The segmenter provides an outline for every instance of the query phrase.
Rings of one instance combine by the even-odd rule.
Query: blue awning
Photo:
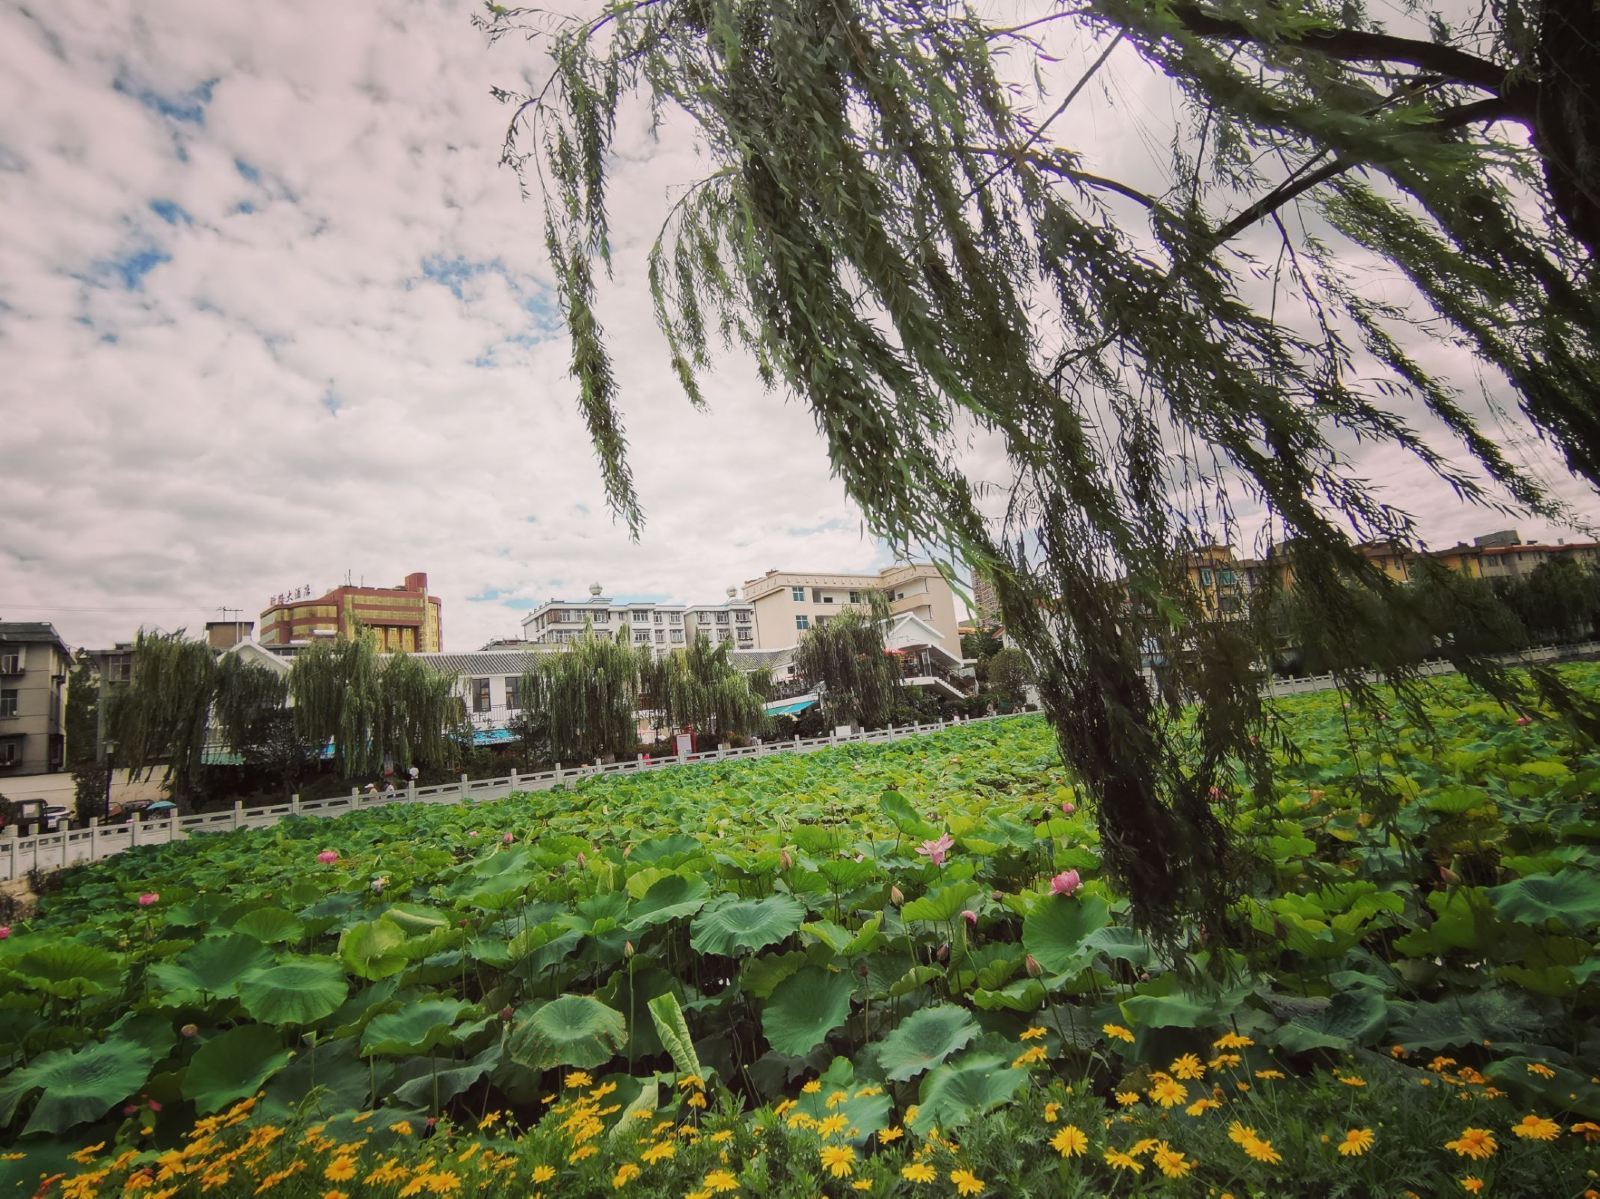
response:
[[[473,741],[475,746],[502,745],[510,744],[518,740],[517,736],[512,730],[504,728],[490,728],[474,730]]]
[[[819,701],[814,697],[786,703],[765,708],[767,716],[796,715],[814,705]]]

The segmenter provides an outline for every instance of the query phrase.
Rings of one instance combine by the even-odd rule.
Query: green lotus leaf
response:
[[[1569,867],[1556,874],[1528,875],[1506,884],[1486,889],[1498,915],[1540,928],[1548,921],[1557,921],[1576,931],[1583,931],[1600,923],[1600,873]]]
[[[224,936],[206,936],[173,961],[158,963],[150,968],[149,978],[164,990],[177,994],[189,992],[225,997],[236,997],[239,979],[251,971],[270,964],[273,959],[271,951],[256,938],[242,933],[231,933]]]
[[[900,913],[905,922],[949,922],[958,919],[962,911],[968,909],[981,890],[978,884],[970,880],[961,880],[942,887],[906,904]]]
[[[504,1053],[504,1046],[497,1040],[467,1062],[434,1068],[428,1063],[420,1063],[416,1076],[395,1086],[392,1093],[396,1100],[407,1106],[432,1110],[436,1097],[439,1104],[445,1104],[472,1086],[499,1065]]]
[[[943,1130],[958,1127],[973,1118],[1010,1101],[1029,1080],[1025,1070],[1010,1067],[1004,1057],[988,1053],[974,1052],[931,1070],[921,1084],[917,1115],[911,1126],[920,1133],[933,1126]]]
[[[544,1004],[514,1026],[507,1041],[507,1052],[512,1060],[535,1069],[546,1069],[557,1066],[594,1067],[609,1061],[625,1045],[626,1022],[622,1014],[589,996],[566,994]]]
[[[817,965],[808,965],[782,982],[774,991],[762,1014],[763,1029],[771,1046],[780,1052],[799,1057],[806,1056],[825,1041],[827,1034],[846,1021],[850,1012],[853,983],[851,975],[841,971],[831,971]]]
[[[378,980],[397,974],[409,964],[410,956],[405,950],[407,934],[395,923],[384,917],[350,926],[341,934],[338,946],[338,957],[346,969],[360,978]]]
[[[182,1094],[193,1101],[199,1114],[211,1113],[252,1095],[270,1078],[291,1061],[291,1053],[283,1044],[279,1030],[262,1024],[250,1024],[231,1029],[206,1042],[193,1056],[183,1077]]]
[[[691,916],[701,910],[711,897],[711,888],[699,877],[691,878],[676,874],[668,874],[653,883],[633,907],[629,919],[629,927],[635,930],[643,930],[681,918]]]
[[[755,900],[725,897],[703,908],[692,924],[691,946],[698,951],[733,956],[740,951],[754,952],[785,939],[796,932],[804,920],[805,911],[799,902],[786,895],[777,895]]]
[[[905,1081],[938,1065],[963,1048],[979,1035],[980,1030],[970,1011],[955,1005],[943,1004],[918,1010],[909,1016],[884,1039],[877,1049],[878,1061],[891,1081]]]
[[[254,908],[233,922],[234,931],[251,936],[265,944],[277,944],[299,940],[304,934],[304,928],[300,920],[289,912],[278,908]]]
[[[1023,941],[1025,947],[1048,974],[1062,974],[1079,968],[1084,960],[1087,940],[1090,935],[1106,927],[1109,922],[1109,906],[1097,896],[1065,896],[1049,895],[1041,898],[1023,922]]]
[[[377,1015],[367,1025],[361,1037],[362,1056],[380,1055],[393,1056],[425,1054],[440,1045],[451,1043],[451,1031],[467,1012],[477,1013],[481,1010],[462,1000],[450,998],[434,998],[407,1005],[399,1011]]]
[[[1336,992],[1325,1007],[1316,1012],[1298,1016],[1272,1033],[1272,1042],[1289,1053],[1298,1053],[1316,1048],[1349,1049],[1357,1045],[1374,1044],[1387,1021],[1388,1004],[1383,995],[1372,989],[1365,988]]]
[[[647,1007],[660,1039],[680,1073],[704,1078],[704,1072],[699,1061],[681,1006],[675,994],[668,993],[649,1000]]]
[[[115,955],[97,947],[66,938],[55,939],[30,949],[17,958],[11,969],[31,988],[64,999],[77,999],[118,989],[124,981],[124,967]]]
[[[115,1037],[72,1050],[60,1049],[47,1052],[0,1080],[0,1127],[11,1125],[20,1101],[35,1089],[41,1094],[21,1135],[39,1133],[58,1134],[101,1117],[115,1104],[127,1098],[144,1085],[154,1061],[153,1052],[141,1045]]]
[[[305,1025],[312,1024],[338,1009],[347,996],[348,986],[344,972],[336,961],[325,958],[301,957],[253,971],[241,978],[238,985],[239,998],[247,1013],[261,1023]]]

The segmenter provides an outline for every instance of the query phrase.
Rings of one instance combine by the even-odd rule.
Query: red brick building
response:
[[[260,645],[293,650],[320,640],[354,637],[358,631],[369,630],[378,634],[383,651],[442,652],[441,599],[428,594],[426,572],[413,572],[400,587],[389,588],[341,585],[320,596],[296,593],[274,597],[260,615]]]

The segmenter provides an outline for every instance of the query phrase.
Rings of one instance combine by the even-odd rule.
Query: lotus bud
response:
[[[158,902],[159,898],[159,894],[154,892],[149,892],[140,894],[137,901],[140,907],[146,907],[151,906]]]
[[[1140,982],[1150,982],[1151,976],[1148,971],[1141,971],[1139,977]]]
[[[128,1104],[123,1109],[122,1115],[126,1116],[130,1116],[136,1115],[139,1109],[137,1105],[133,1104]]]
[[[468,838],[476,838],[480,835],[477,830],[471,830],[468,834]]]
[[[781,870],[786,871],[792,868],[793,864],[793,860],[792,856],[787,849],[780,850],[780,866]]]
[[[512,832],[508,831],[503,834],[502,840],[504,844],[511,845],[515,840],[515,836]]]
[[[386,878],[379,877],[372,880],[371,889],[375,895],[381,895],[385,887],[387,882]]]
[[[1515,722],[1518,727],[1526,727],[1532,723],[1531,718],[1524,716],[1519,716]]]
[[[1025,955],[1025,970],[1029,977],[1037,978],[1041,976],[1043,972],[1041,965],[1032,954]]]
[[[199,1031],[197,1025],[193,1023],[187,1023],[180,1027],[180,1035],[185,1038],[193,1038],[197,1036]]]
[[[897,907],[903,905],[905,901],[905,897],[900,888],[896,885],[891,885],[890,896],[891,903]]]
[[[624,949],[624,956],[631,959],[635,953],[634,943],[630,940],[625,942]]]
[[[950,948],[948,943],[943,943],[938,947],[936,957],[942,963],[948,962],[950,953]]]
[[[586,856],[583,851],[579,851],[576,856],[576,863],[579,869],[586,869]]]
[[[1248,739],[1251,746],[1259,746],[1259,737],[1255,734],[1251,734]]]
[[[502,1022],[510,1022],[513,1018],[514,1014],[514,1010],[510,1005],[506,1005],[500,1010],[499,1017]]]
[[[318,861],[324,864],[331,864],[339,859],[338,851],[331,849],[326,849],[317,855]]]
[[[433,1116],[429,1116],[425,1123],[426,1132],[431,1134],[436,1129],[438,1122],[437,1117]]]
[[[961,911],[961,917],[967,924],[969,928],[975,930],[977,926],[978,918],[977,913],[970,909]]]
[[[1219,801],[1224,798],[1224,793],[1220,787],[1213,785],[1208,788],[1208,797],[1213,801]]]
[[[1451,869],[1447,866],[1442,865],[1438,868],[1441,880],[1448,884],[1458,884],[1460,880],[1459,876]]]
[[[1062,813],[1068,816],[1073,815],[1076,811],[1076,805],[1071,801],[1063,801],[1060,806]]]
[[[0,941],[2,941],[9,938],[12,931],[10,925],[0,925]]]
[[[160,1102],[151,1098],[147,1103],[150,1110],[158,1113],[162,1110],[162,1106]]]
[[[1005,897],[1005,893],[999,889],[991,890],[991,898],[996,902],[1003,902]]]
[[[461,918],[458,922],[458,927],[463,928],[469,927],[468,926],[469,921],[465,918]]]

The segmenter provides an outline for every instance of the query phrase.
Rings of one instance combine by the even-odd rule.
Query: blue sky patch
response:
[[[247,181],[253,184],[259,184],[262,179],[261,171],[251,163],[241,157],[234,157],[234,166],[239,175]]]
[[[169,199],[156,199],[149,202],[149,209],[169,225],[177,225],[180,221],[186,224],[192,224],[192,217],[182,206]]]
[[[95,274],[108,274],[115,277],[127,291],[141,290],[145,276],[162,263],[170,261],[172,256],[154,247],[148,246],[127,251],[117,257],[94,264]]]
[[[120,74],[113,84],[113,89],[135,100],[148,109],[175,121],[198,125],[204,125],[206,107],[211,99],[216,80],[209,80],[186,92],[174,94],[164,94],[151,87],[133,82]]]
[[[343,401],[330,384],[326,389],[320,400],[323,407],[336,417],[343,405]]]

